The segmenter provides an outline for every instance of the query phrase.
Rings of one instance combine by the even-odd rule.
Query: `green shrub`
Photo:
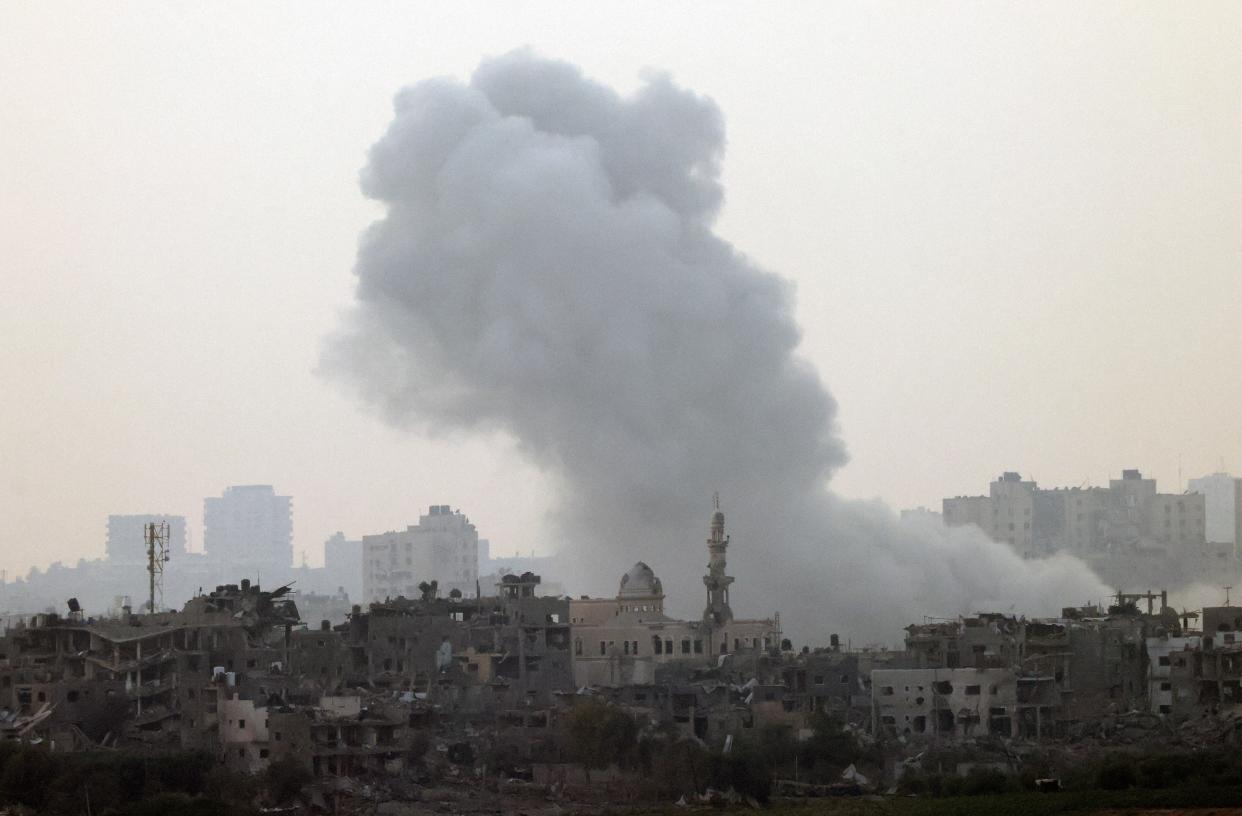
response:
[[[1112,758],[1101,765],[1097,771],[1096,780],[1097,786],[1104,790],[1123,790],[1137,785],[1137,776],[1134,761],[1123,758]]]

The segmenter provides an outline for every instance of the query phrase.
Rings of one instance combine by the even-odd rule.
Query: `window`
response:
[[[239,719],[237,722],[238,729],[245,729],[246,724],[244,719]]]
[[[813,677],[813,683],[816,685],[823,685],[825,680],[824,675],[817,675]]]
[[[683,639],[681,642],[681,654],[689,654],[691,651],[691,643],[689,639]]]
[[[624,654],[629,655],[630,653],[630,641],[624,641],[623,646]]]
[[[978,685],[967,685],[965,689],[965,694],[969,696],[976,696],[980,695],[981,691],[981,687]]]
[[[1168,655],[1159,657],[1158,661],[1158,665],[1163,666],[1169,666],[1171,662]]]
[[[604,641],[600,641],[599,646],[599,652],[601,656],[605,656],[607,653],[606,644]]]
[[[654,654],[659,655],[663,654],[663,649],[662,642],[659,636],[653,636],[653,650]]]
[[[693,643],[694,648],[693,650],[695,654],[703,654],[703,641],[700,639],[695,639]]]
[[[1171,691],[1171,682],[1162,682],[1160,686],[1160,691]]]
[[[881,688],[881,696],[892,696],[894,692],[893,686],[885,686]]]
[[[261,748],[259,752],[260,759],[266,759],[269,755],[269,750],[265,748]]]
[[[672,639],[666,639],[664,643],[666,653],[671,654],[673,653],[673,643]]]

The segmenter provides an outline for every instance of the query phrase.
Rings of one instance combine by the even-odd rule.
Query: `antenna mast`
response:
[[[169,560],[168,546],[169,538],[169,525],[164,521],[156,523],[147,523],[144,527],[144,536],[147,550],[149,581],[149,596],[148,613],[153,614],[164,605],[163,586],[164,566]]]

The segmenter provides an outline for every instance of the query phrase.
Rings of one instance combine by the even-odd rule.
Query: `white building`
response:
[[[470,597],[477,591],[479,578],[479,537],[475,527],[464,514],[445,505],[432,505],[416,526],[410,526],[405,530],[364,536],[362,540],[363,566],[363,599],[368,602],[403,596],[409,598],[420,597],[419,584],[436,581],[440,595],[445,595],[455,589]]]
[[[147,547],[145,539],[145,525],[167,523],[169,532],[168,551],[172,558],[177,559],[186,554],[186,521],[185,516],[161,514],[139,515],[109,515],[107,523],[106,556],[110,563],[128,565],[147,563]]]
[[[282,580],[293,566],[292,532],[292,499],[288,496],[278,496],[271,485],[228,486],[220,497],[209,497],[204,500],[204,527],[203,542],[206,555],[232,581],[244,574],[259,572],[265,581]]]

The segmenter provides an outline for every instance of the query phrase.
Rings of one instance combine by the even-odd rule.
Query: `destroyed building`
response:
[[[126,612],[120,619],[87,618],[72,599],[68,615],[36,615],[28,624],[12,627],[0,641],[0,705],[20,718],[38,718],[37,731],[66,749],[127,740],[198,747],[203,743],[202,733],[214,724],[217,686],[262,685],[283,675],[289,660],[292,629],[299,621],[296,605],[284,598],[288,587],[267,593],[244,581],[192,599],[182,611],[141,615]]]
[[[1038,739],[1046,735],[1064,735],[1106,712],[1123,712],[1142,705],[1149,695],[1149,668],[1144,637],[1167,621],[1167,616],[1144,615],[1132,604],[1105,612],[1095,607],[1065,610],[1061,618],[1033,620],[992,613],[907,627],[906,648],[918,669],[872,672],[872,695],[876,711],[875,725],[902,733],[960,736],[987,734]],[[936,690],[948,672],[955,678]],[[963,697],[960,686],[970,689]]]

